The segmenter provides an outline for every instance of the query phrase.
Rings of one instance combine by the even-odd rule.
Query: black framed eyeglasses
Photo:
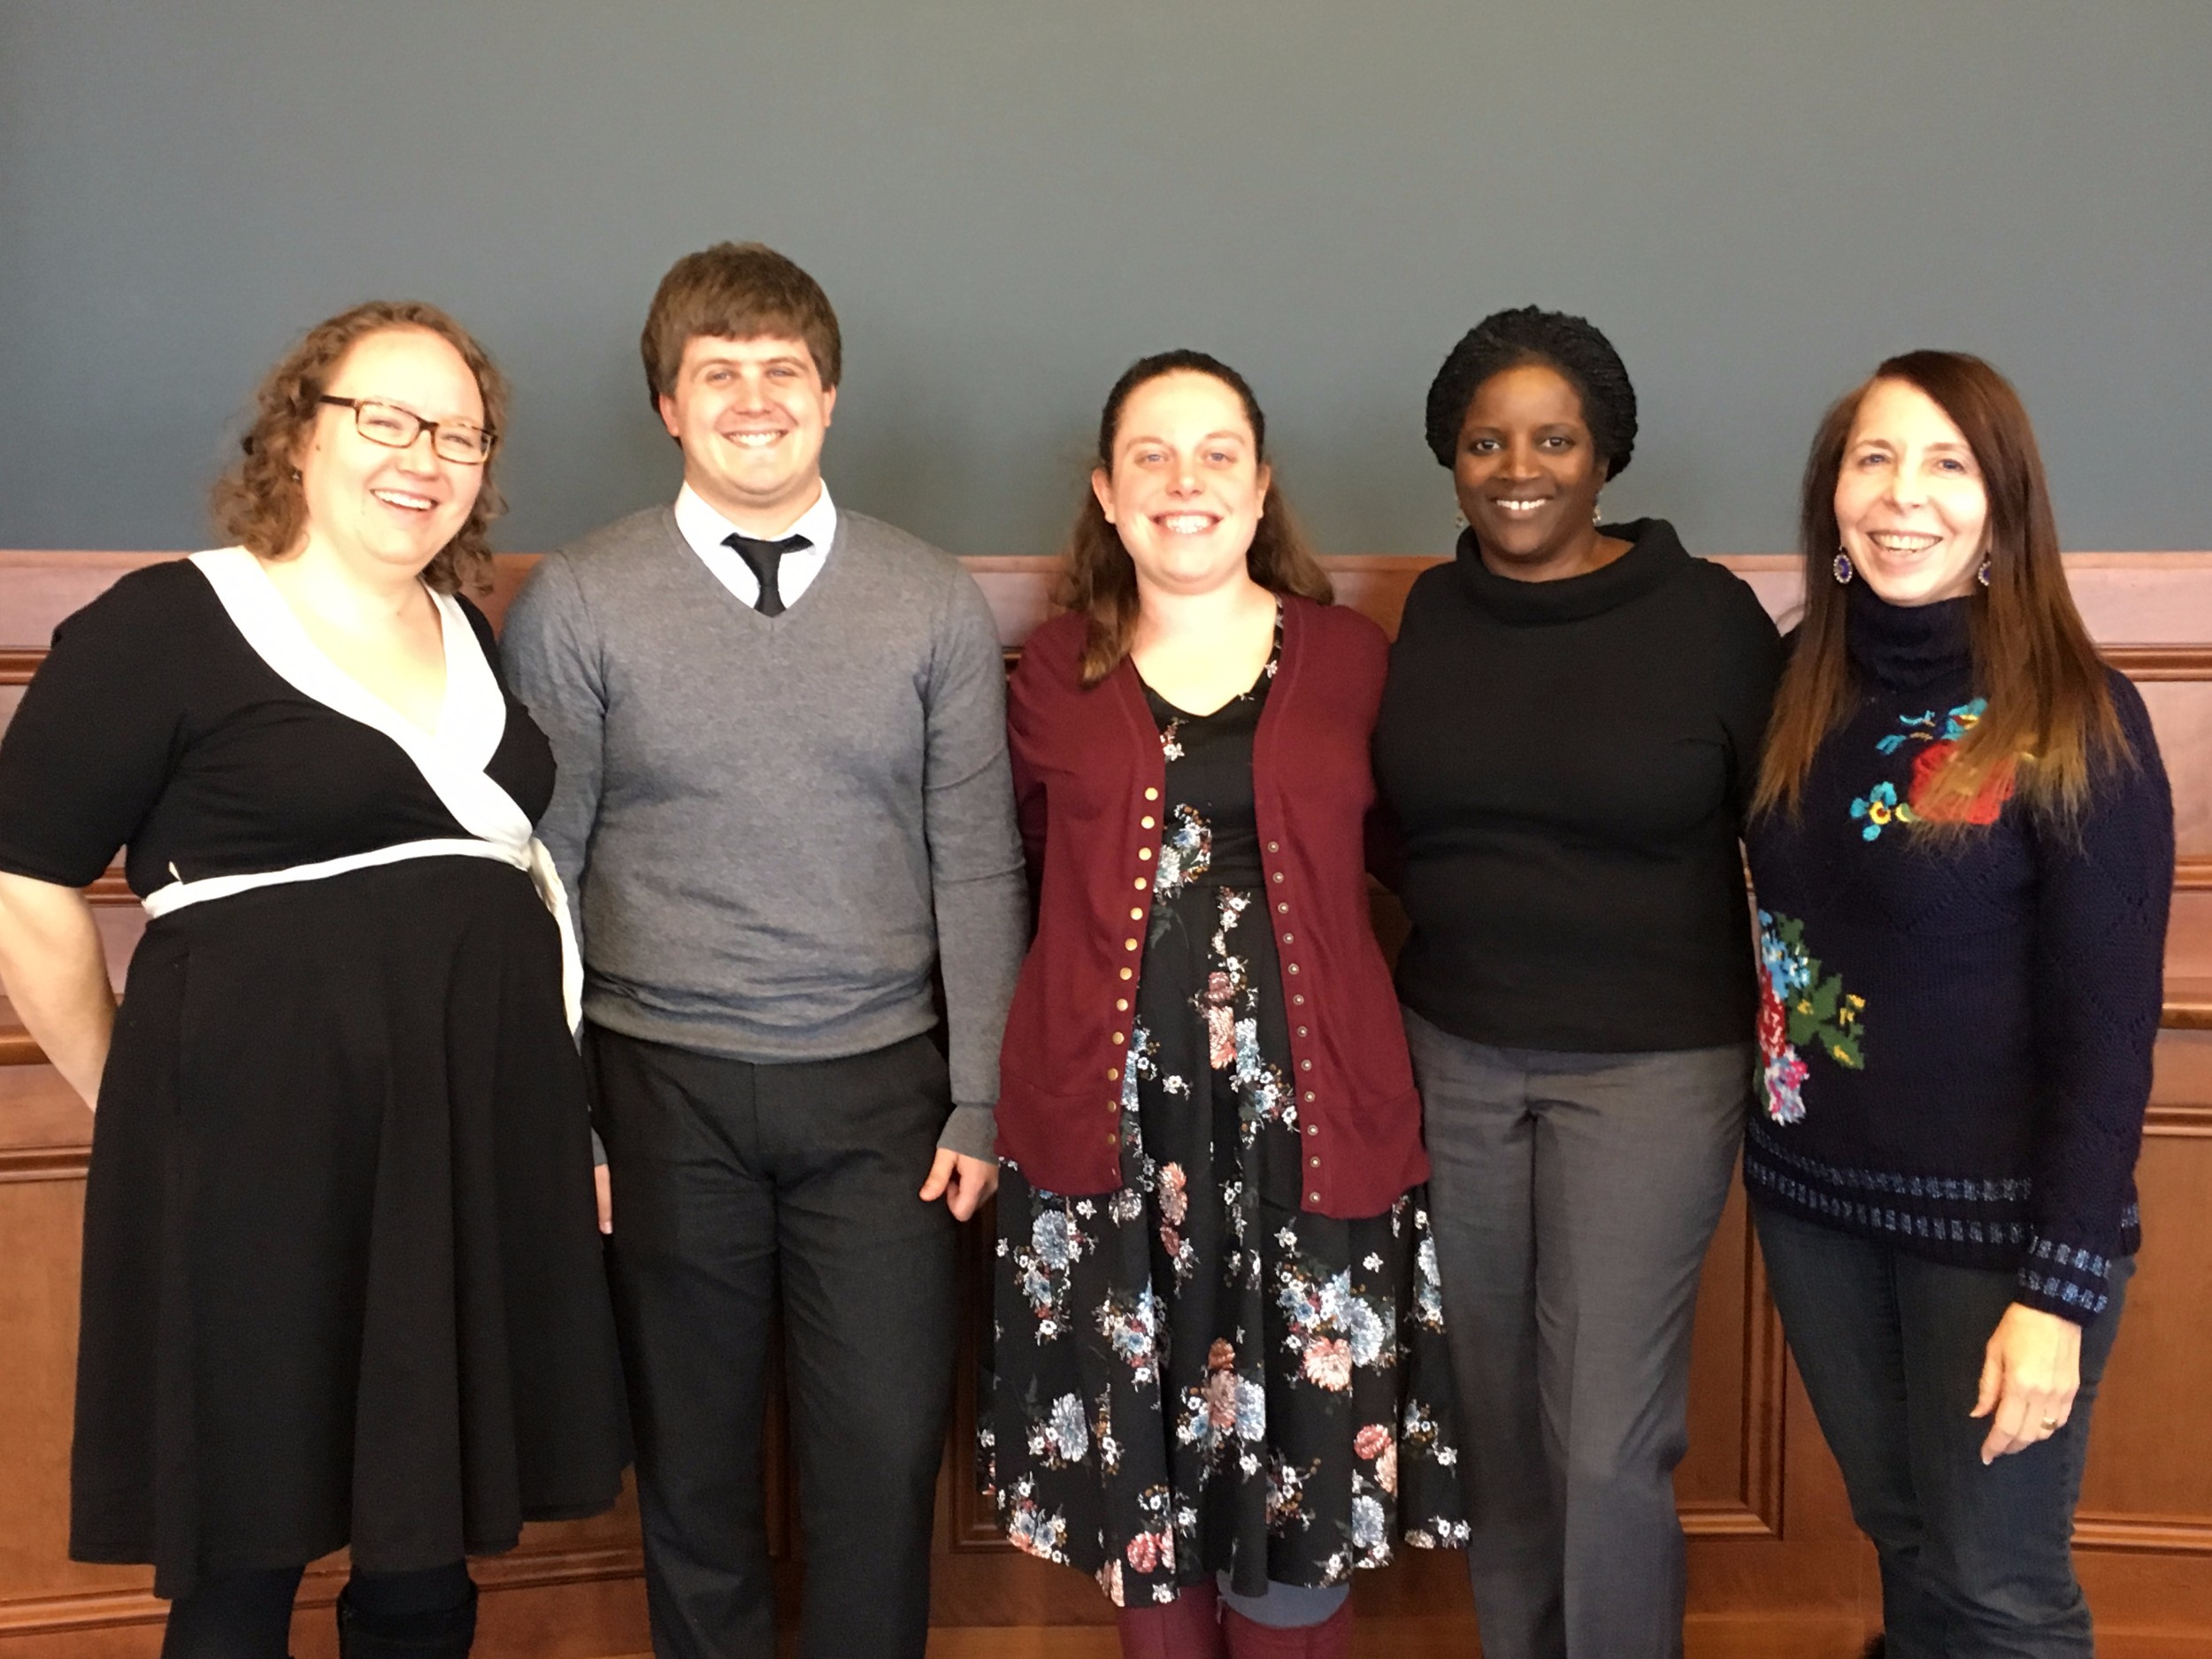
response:
[[[494,431],[463,423],[429,421],[396,404],[376,399],[351,399],[322,394],[317,402],[353,411],[357,429],[362,436],[388,448],[406,449],[426,428],[431,434],[432,448],[440,457],[458,465],[480,465],[488,461],[498,435]]]

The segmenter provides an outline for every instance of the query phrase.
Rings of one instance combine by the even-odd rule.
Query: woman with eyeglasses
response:
[[[488,622],[457,591],[487,575],[486,526],[502,506],[489,473],[506,388],[480,346],[434,307],[373,303],[315,326],[264,381],[242,461],[216,489],[217,519],[236,545],[134,572],[63,624],[0,749],[0,976],[30,1034],[97,1116],[88,1187],[70,1545],[77,1560],[153,1564],[156,1593],[171,1600],[165,1659],[281,1659],[304,1564],[347,1545],[354,1570],[336,1610],[345,1659],[465,1655],[476,1618],[465,1555],[511,1548],[524,1521],[595,1513],[615,1499],[624,1457],[611,1320],[601,1270],[564,899],[530,832],[554,785],[549,745],[500,682]],[[84,887],[127,846],[126,875],[150,917],[117,1009]]]

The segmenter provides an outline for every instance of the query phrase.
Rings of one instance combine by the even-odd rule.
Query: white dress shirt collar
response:
[[[726,542],[728,535],[743,533],[686,483],[673,505],[677,526],[687,544],[721,583],[750,609],[758,606],[759,583],[749,565]],[[777,585],[787,608],[794,604],[818,576],[831,551],[836,532],[837,511],[825,481],[816,499],[782,534],[805,536],[811,545],[804,549],[785,554],[778,566]]]

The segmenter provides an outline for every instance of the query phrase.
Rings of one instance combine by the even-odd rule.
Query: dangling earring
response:
[[[1991,560],[1985,556],[1980,564],[1977,574],[1977,579],[1981,588],[1987,588],[1991,584]]]
[[[1464,513],[1463,510],[1455,514],[1455,525],[1457,529],[1463,530],[1469,527],[1469,521]]]
[[[1597,502],[1594,502],[1592,520],[1594,527],[1601,525],[1603,521],[1601,504]]]
[[[1835,581],[1839,586],[1850,584],[1855,574],[1855,570],[1847,554],[1839,549],[1833,561],[1832,567]]]

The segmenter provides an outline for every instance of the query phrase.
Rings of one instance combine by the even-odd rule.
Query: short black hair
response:
[[[1526,364],[1541,364],[1556,371],[1576,388],[1595,447],[1605,462],[1607,480],[1617,477],[1630,463],[1637,431],[1637,398],[1624,364],[1605,334],[1584,318],[1529,306],[1497,311],[1486,318],[1458,342],[1434,378],[1427,396],[1425,423],[1427,443],[1440,465],[1453,468],[1465,413],[1479,387],[1497,373]]]

